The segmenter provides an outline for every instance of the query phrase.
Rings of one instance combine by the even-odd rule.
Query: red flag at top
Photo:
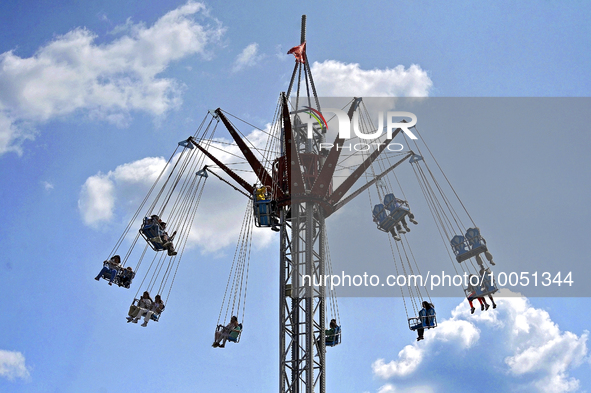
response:
[[[296,61],[300,62],[301,63],[305,63],[306,59],[305,58],[305,52],[306,42],[305,42],[300,45],[292,48],[286,53],[289,54],[294,54]]]

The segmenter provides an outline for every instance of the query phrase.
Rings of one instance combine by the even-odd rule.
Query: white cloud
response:
[[[32,57],[22,58],[11,51],[0,54],[0,154],[10,151],[20,152],[22,142],[35,136],[34,127],[46,121],[82,110],[92,118],[105,120],[122,126],[128,122],[131,111],[142,111],[159,118],[180,105],[183,86],[173,79],[158,77],[173,61],[195,54],[208,58],[207,46],[218,40],[225,30],[216,19],[210,19],[209,25],[196,23],[195,17],[197,13],[207,14],[203,4],[191,1],[174,10],[169,12],[148,27],[141,23],[134,24],[129,21],[117,30],[127,32],[123,36],[104,44],[95,44],[97,35],[84,28],[78,28],[58,37],[39,49]]]
[[[88,178],[82,187],[78,203],[78,207],[85,224],[95,227],[109,221],[113,218],[117,194],[121,194],[123,201],[127,201],[126,207],[133,203],[137,206],[143,197],[140,192],[146,194],[149,187],[156,179],[166,164],[166,160],[161,157],[149,157],[134,162],[121,165],[106,174],[99,173]]]
[[[24,379],[28,379],[30,376],[29,371],[25,364],[25,358],[22,353],[13,351],[0,350],[0,377],[6,378],[11,381],[17,378]]]
[[[399,360],[390,362],[386,364],[383,359],[379,359],[373,363],[372,367],[374,374],[383,379],[388,379],[394,376],[402,377],[410,374],[414,372],[422,361],[423,355],[423,349],[417,346],[407,345],[398,354]]]
[[[390,384],[387,384],[383,386],[378,390],[378,393],[396,393],[396,389],[394,385]]]
[[[246,67],[254,66],[265,56],[258,54],[258,43],[253,43],[245,47],[241,53],[237,57],[234,63],[232,71],[235,72],[239,71]]]
[[[125,222],[130,220],[142,200],[166,164],[164,158],[150,157],[121,165],[106,174],[100,173],[88,178],[82,187],[78,203],[79,211],[85,224],[97,228],[113,222]],[[188,241],[188,246],[200,245],[203,251],[214,252],[236,242],[240,231],[240,221],[244,214],[247,201],[245,196],[237,192],[211,175],[205,188]],[[221,162],[237,162],[242,153],[237,146],[224,144],[222,140],[218,142],[212,142],[210,150]],[[273,231],[255,229],[253,233],[253,245],[258,248],[267,246],[275,237]],[[256,146],[264,146],[268,136],[265,132],[255,130],[245,137]],[[255,182],[254,174],[246,172],[238,172],[250,185]],[[215,172],[227,178],[221,170],[213,168]],[[207,160],[205,164],[213,166],[213,162]],[[267,125],[267,132],[271,126]]]
[[[435,382],[440,385],[447,380],[457,389],[459,384],[467,388],[479,380],[493,381],[498,384],[498,391],[517,388],[528,391],[549,392],[565,392],[576,391],[579,387],[579,381],[568,374],[570,370],[582,364],[588,356],[587,342],[588,331],[579,336],[571,332],[562,332],[546,311],[532,307],[528,300],[522,297],[498,297],[498,309],[470,315],[469,307],[463,302],[452,311],[452,318],[440,322],[438,328],[425,332],[425,340],[406,347],[398,353],[398,358],[387,363],[382,359],[376,360],[372,366],[374,374],[383,380],[394,379],[401,381],[398,385],[409,386],[410,382],[400,379],[420,375],[424,383]],[[472,376],[475,358],[483,367],[479,367],[478,375]],[[394,385],[383,385],[384,392],[395,391]],[[461,381],[450,379],[452,375],[462,374]]]
[[[46,181],[42,181],[41,183],[46,191],[50,191],[50,190],[54,189],[54,185],[51,183]]]
[[[328,60],[321,63],[315,61],[312,66],[312,72],[317,89],[323,96],[348,97],[427,97],[432,86],[432,82],[427,73],[417,65],[411,65],[407,70],[401,64],[393,68],[366,70],[361,69],[359,64],[354,63],[348,64],[333,60]]]
[[[109,175],[106,176],[100,173],[87,179],[82,188],[81,195],[78,203],[78,207],[82,214],[83,219],[86,224],[95,226],[104,221],[108,221],[112,218],[115,199],[113,192],[114,186],[113,182],[109,179]]]

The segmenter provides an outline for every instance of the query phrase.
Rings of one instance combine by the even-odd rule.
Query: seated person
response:
[[[399,222],[396,226],[392,226],[389,231],[392,235],[393,237],[396,241],[400,241],[401,239],[399,235],[399,234],[403,234],[407,232],[408,231],[403,230]],[[396,230],[398,230],[398,234],[397,235]]]
[[[487,291],[491,290],[496,290],[493,279],[491,282],[492,274],[490,268],[485,268],[481,259],[476,258],[480,268],[479,270],[479,274],[481,278],[483,285]],[[491,293],[489,293],[488,296],[492,303],[494,310],[498,306],[495,303]],[[486,309],[487,311],[489,307],[487,303]],[[486,305],[486,300],[485,303]]]
[[[331,319],[330,324],[329,323],[330,329],[325,329],[325,340],[326,344],[336,344],[337,342],[336,331],[335,331],[337,327],[336,319]]]
[[[486,300],[482,297],[478,297],[477,298],[475,289],[469,287],[470,293],[467,297],[469,304],[471,308],[471,314],[473,314],[475,310],[475,308],[473,305],[473,300],[476,298],[479,302],[481,306],[481,311],[485,310],[485,306],[487,311],[490,306],[486,303]]]
[[[419,224],[415,219],[414,214],[410,210],[410,208],[407,202],[396,197],[392,194],[388,194],[384,201],[387,209],[392,212],[396,209],[401,206],[408,206],[408,211],[407,215],[409,219],[409,221],[415,225]],[[410,232],[410,229],[406,221],[405,216],[403,216],[400,221],[405,230],[401,232],[398,224],[397,228],[400,233]],[[391,195],[393,199],[389,201],[388,199],[389,195]]]
[[[155,295],[155,299],[147,313],[145,314],[144,323],[140,326],[145,327],[147,327],[147,325],[151,318],[153,314],[158,314],[158,315],[163,311],[165,307],[160,295]]]
[[[255,185],[254,199],[255,203],[254,210],[255,208],[255,213],[258,217],[258,213],[263,214],[268,214],[269,211],[270,224],[272,230],[277,232],[280,231],[279,225],[279,221],[276,214],[277,210],[277,204],[275,200],[271,200],[270,186],[262,186],[257,189]],[[269,202],[262,205],[256,202]],[[266,222],[264,226],[268,226]]]
[[[119,286],[122,286],[126,288],[129,288],[134,275],[133,269],[130,267],[126,267],[128,268],[124,269],[120,272],[119,281]]]
[[[212,347],[217,348],[217,347],[224,348],[225,344],[231,332],[240,332],[239,324],[236,316],[232,316],[229,324],[224,327],[220,330],[216,330],[215,335],[214,344],[213,342]],[[219,324],[218,328],[221,326]]]
[[[137,323],[140,318],[144,315],[148,313],[151,309],[153,301],[150,296],[148,291],[145,291],[142,295],[138,302],[137,307],[135,307],[132,314],[132,308],[130,308],[130,312],[127,318],[127,322]]]
[[[419,312],[419,322],[410,329],[414,330],[417,329],[418,335],[417,341],[423,340],[424,330],[425,327],[429,327],[433,326],[433,322],[432,318],[435,314],[434,306],[430,303],[424,300],[422,304],[423,308]]]
[[[268,200],[270,199],[268,189],[270,188],[267,186],[263,186],[261,187],[256,189],[255,193],[256,199],[256,201],[263,201]]]
[[[146,221],[145,222],[145,226],[148,227],[156,226],[156,227],[160,229],[157,231],[159,236],[161,233],[162,225],[162,221],[159,217],[158,215],[151,215],[149,219]]]
[[[174,248],[174,246],[172,242],[177,232],[175,230],[171,237],[168,234],[165,230],[166,226],[165,222],[160,221],[160,225],[163,231],[164,231],[162,236],[163,244],[163,248],[168,251],[168,255],[171,256],[177,255],[177,253]]]
[[[109,260],[104,262],[104,266],[99,273],[95,278],[95,280],[99,281],[101,277],[108,273],[110,274],[109,285],[113,285],[112,284],[120,268],[120,264],[121,260],[119,255],[115,255]]]

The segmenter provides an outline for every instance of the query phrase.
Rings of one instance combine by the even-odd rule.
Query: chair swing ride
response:
[[[405,162],[411,167],[456,272],[460,269],[479,278],[478,283],[463,289],[469,301],[493,295],[498,289],[490,277],[490,267],[494,263],[486,242],[423,139],[413,140],[413,151],[389,152],[384,148],[398,135],[405,136],[398,128],[372,153],[361,151],[341,155],[344,139],[337,136],[328,154],[319,147],[327,135],[327,127],[313,125],[313,138],[307,138],[307,123],[302,120],[311,113],[303,108],[321,110],[306,52],[305,19],[303,15],[301,43],[287,52],[295,56],[295,64],[287,92],[280,95],[271,126],[258,130],[268,135],[265,146],[254,145],[236,124],[252,129],[252,125],[219,108],[208,112],[195,133],[178,144],[113,248],[101,277],[127,289],[146,260],[150,261],[130,307],[129,315],[135,322],[144,310],[145,293],[166,294],[159,308],[145,317],[158,322],[168,301],[189,237],[210,174],[244,196],[247,204],[215,331],[217,348],[227,342],[239,344],[243,331],[253,230],[271,230],[279,233],[280,241],[280,392],[325,391],[325,348],[340,345],[342,330],[334,289],[313,285],[303,286],[300,276],[320,276],[332,273],[325,219],[361,193],[368,192],[371,216],[378,230],[387,234],[396,274],[420,274],[419,265],[411,248],[409,223],[413,224],[413,232],[420,232],[421,215],[416,218],[394,171]],[[400,287],[409,329],[421,331],[437,327],[436,314],[426,287],[411,286]],[[351,119],[357,110],[362,131],[369,134],[376,130],[361,98],[354,98],[343,108]],[[215,150],[226,151],[229,147],[239,149],[245,159],[235,163],[224,163],[215,156]],[[215,135],[221,122],[234,141],[230,145]],[[367,182],[354,192],[348,192],[364,174]],[[442,177],[453,192],[453,200],[444,193]],[[337,185],[335,173],[346,173],[346,179]],[[250,170],[245,177],[238,174],[246,164]],[[125,266],[139,254],[135,268]],[[421,151],[421,146],[430,154],[429,160]],[[431,159],[438,171],[427,165]],[[353,168],[350,162],[361,162]],[[420,136],[415,125],[412,131]]]

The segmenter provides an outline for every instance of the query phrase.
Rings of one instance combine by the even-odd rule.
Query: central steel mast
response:
[[[280,212],[281,227],[280,236],[280,343],[280,392],[302,393],[325,392],[325,298],[324,287],[302,286],[302,277],[323,276],[325,269],[324,240],[325,228],[324,213],[319,204],[305,197],[306,191],[309,194],[313,182],[321,165],[319,143],[323,141],[324,134],[315,129],[315,138],[307,139],[307,124],[300,123],[298,115],[293,117],[292,140],[284,145],[286,150],[291,149],[291,161],[286,164],[291,166],[290,186],[291,190],[291,204],[282,208]],[[301,62],[297,61],[287,95],[283,97],[285,103],[294,84],[296,71],[298,71],[297,89],[295,108],[298,109],[301,75],[303,71],[306,82],[313,84],[305,53]],[[306,16],[302,15],[301,46],[306,44]],[[284,121],[283,139],[289,138],[290,132],[284,129],[291,125]],[[303,188],[304,194],[299,198],[295,197],[298,193],[293,191]],[[295,172],[301,172],[303,176],[298,179],[293,176]],[[316,94],[314,94],[316,108],[320,110]],[[303,184],[297,184],[299,180],[303,180]],[[309,96],[303,99],[310,100]]]
[[[269,169],[260,161],[220,108],[211,113],[224,124],[257,177],[259,183],[271,190],[272,210],[279,220],[280,241],[279,362],[279,393],[322,393],[326,392],[325,357],[325,286],[313,284],[320,283],[325,274],[326,264],[325,256],[326,242],[325,219],[358,195],[381,177],[411,156],[411,152],[383,173],[364,185],[347,197],[343,198],[366,170],[401,130],[397,129],[366,158],[337,188],[333,190],[333,177],[344,141],[338,134],[329,152],[321,151],[320,145],[325,141],[326,128],[309,120],[306,116],[311,116],[310,110],[322,113],[306,54],[306,16],[302,15],[301,44],[288,51],[295,55],[296,61],[287,94],[282,93],[280,98],[281,152]],[[199,149],[243,188],[247,195],[254,195],[255,188],[219,160],[197,141],[190,137],[189,141]],[[356,98],[351,101],[348,114],[350,120],[362,99]],[[308,135],[309,125],[313,131]]]

